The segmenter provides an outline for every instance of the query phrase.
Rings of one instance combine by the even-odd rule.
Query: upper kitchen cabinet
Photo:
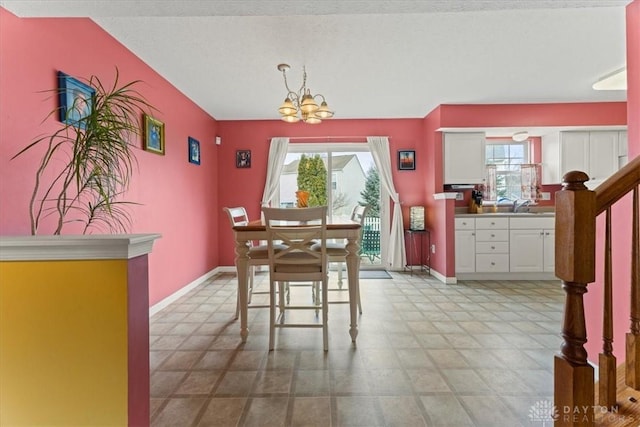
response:
[[[619,131],[619,139],[618,143],[619,151],[619,169],[628,163],[628,140],[627,131]]]
[[[485,134],[481,132],[476,133],[445,133],[443,141],[444,147],[444,184],[481,184],[485,177]]]
[[[626,132],[614,130],[610,131],[568,131],[558,132],[543,136],[542,141],[542,184],[560,184],[565,173],[574,170],[584,171],[589,177],[589,181],[585,184],[590,188],[594,188],[619,169],[620,153],[619,147],[621,135]]]

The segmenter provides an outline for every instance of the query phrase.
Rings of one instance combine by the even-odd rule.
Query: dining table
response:
[[[357,322],[357,303],[359,292],[359,278],[360,258],[359,254],[361,233],[361,224],[348,218],[340,217],[335,217],[327,220],[327,239],[347,240],[346,246],[347,254],[346,259],[350,315],[350,324],[349,333],[354,344],[358,335]],[[245,343],[249,334],[248,321],[248,303],[249,253],[250,243],[256,241],[267,240],[266,224],[261,220],[254,220],[245,225],[238,225],[233,227],[235,242],[236,263],[240,313],[240,336]]]

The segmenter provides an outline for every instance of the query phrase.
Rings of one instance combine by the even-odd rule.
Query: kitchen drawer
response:
[[[479,254],[504,253],[509,253],[509,243],[501,241],[497,241],[493,242],[476,242],[476,253]]]
[[[509,254],[476,254],[476,272],[486,273],[491,272],[509,272]]]
[[[509,218],[497,218],[476,218],[476,230],[485,229],[509,229]]]
[[[485,242],[498,241],[509,242],[509,230],[476,230],[476,242]]]
[[[455,229],[458,230],[475,230],[475,218],[468,218],[464,217],[466,218],[454,218],[455,220]]]
[[[555,217],[524,217],[518,218],[510,217],[510,229],[555,229]]]

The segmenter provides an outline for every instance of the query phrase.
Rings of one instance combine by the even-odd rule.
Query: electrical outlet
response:
[[[456,195],[456,200],[460,201],[463,200],[463,193],[461,192],[457,192]]]
[[[541,192],[541,200],[551,200],[551,193],[549,192]]]
[[[431,245],[431,250],[432,254],[435,254],[436,252],[436,245],[434,244]]]

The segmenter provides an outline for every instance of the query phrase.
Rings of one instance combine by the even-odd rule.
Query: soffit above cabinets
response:
[[[517,132],[527,131],[530,137],[540,137],[549,134],[561,131],[601,130],[627,130],[627,126],[571,126],[559,127],[515,127],[511,128],[507,127],[485,128],[439,128],[438,131],[450,133],[461,133],[484,132],[486,137],[489,138],[506,137],[511,138],[512,135]]]

